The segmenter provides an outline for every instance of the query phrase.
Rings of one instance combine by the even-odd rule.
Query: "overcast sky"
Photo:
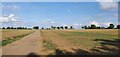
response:
[[[58,26],[71,26],[71,25],[75,27],[76,28],[80,28],[81,26],[95,24],[97,26],[103,26],[107,27],[110,23],[112,23],[116,25],[118,24],[118,6],[117,2],[116,2],[112,0],[96,0],[99,2],[3,2],[2,5],[2,15],[0,17],[3,17],[1,18],[0,18],[0,22],[2,22],[2,26],[21,26],[32,27],[36,25],[42,27],[50,27],[51,25]],[[110,1],[108,2],[105,1]]]

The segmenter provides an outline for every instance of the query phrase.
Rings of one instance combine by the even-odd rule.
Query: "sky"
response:
[[[2,26],[6,26],[4,27],[11,26],[17,27],[19,26],[30,27],[37,26],[42,27],[59,26],[73,26],[78,29],[79,28],[80,28],[85,25],[89,25],[94,24],[97,26],[101,26],[108,27],[110,23],[113,23],[115,25],[119,24],[118,21],[118,3],[112,0],[105,0],[107,1],[103,0],[96,0],[99,2],[3,2],[2,4],[2,8],[0,8],[2,11],[0,15],[1,19],[0,17],[0,22],[2,22]]]
[[[101,1],[110,2],[111,1],[118,2],[120,0],[2,0],[0,1],[7,2],[96,2]]]

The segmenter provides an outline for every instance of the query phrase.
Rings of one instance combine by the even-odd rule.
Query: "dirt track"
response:
[[[33,33],[15,42],[7,45],[8,46],[4,46],[2,49],[2,54],[5,55],[27,55],[31,53],[36,53],[34,54],[40,55],[40,51],[42,46],[42,42],[40,34],[40,33],[39,29],[38,31],[36,31]]]

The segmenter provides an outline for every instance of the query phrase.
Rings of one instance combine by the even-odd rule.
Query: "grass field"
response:
[[[37,30],[38,32],[37,31],[38,36],[42,37],[37,39],[40,39],[42,43],[42,47],[40,47],[42,51],[43,54],[52,55],[94,55],[98,54],[103,55],[114,55],[118,54],[119,49],[120,47],[120,43],[119,45],[120,40],[118,36],[119,32],[118,34],[118,29],[88,29],[84,30]],[[30,34],[36,30],[2,30],[2,46],[4,46],[20,39]],[[37,36],[35,33],[31,39],[33,39],[30,41],[34,41],[34,36]],[[26,42],[28,41],[26,40],[25,40]]]
[[[13,30],[9,29],[7,30],[2,30],[2,36],[3,40],[8,38],[13,37],[13,38],[17,36],[23,35],[34,31],[32,30]]]
[[[61,52],[59,51],[61,51],[62,55],[63,53],[65,54],[67,53],[73,54],[75,53],[70,53],[71,51],[71,49],[77,49],[75,50],[73,51],[77,53],[76,54],[81,52],[81,50],[83,55],[83,53],[88,54],[104,54],[102,55],[107,54],[117,54],[119,49],[118,48],[119,45],[118,42],[119,44],[118,40],[119,42],[118,35],[118,30],[116,29],[91,29],[91,30],[89,29],[87,30],[42,30],[42,34],[43,38],[50,40],[58,47],[56,47],[57,51]],[[66,49],[67,49],[70,51],[65,50]],[[71,48],[70,50],[69,47],[70,48]],[[62,50],[64,49],[64,51]]]
[[[9,30],[5,29],[7,30],[2,30],[1,34],[2,32],[2,41],[1,39],[2,43],[3,46],[13,42],[20,39],[25,36],[35,31],[33,30],[17,30],[7,29]]]

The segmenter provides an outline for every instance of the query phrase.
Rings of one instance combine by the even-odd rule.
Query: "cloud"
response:
[[[20,6],[14,5],[2,5],[2,9],[4,10],[5,9],[10,10],[14,10],[12,11],[20,9]]]
[[[102,24],[104,25],[102,26],[109,26],[109,24],[113,23],[111,22],[106,22]]]
[[[107,27],[110,25],[108,24],[114,24],[111,22],[101,22],[91,21],[90,20],[89,25],[95,24],[94,25],[98,26]]]
[[[96,0],[99,2],[113,2],[113,0]]]
[[[93,25],[100,26],[100,24],[98,22],[94,21],[90,21],[90,25]]]
[[[117,2],[115,2],[112,0],[98,0],[100,7],[100,9],[105,10],[117,9],[118,7],[118,6]]]
[[[119,25],[120,25],[120,22],[116,23]]]
[[[72,24],[75,26],[81,26],[83,24]]]
[[[54,24],[56,22],[52,21],[51,24]]]
[[[69,26],[67,24],[63,23],[61,24],[59,25],[61,26]]]
[[[77,23],[72,25],[75,29],[80,29],[82,25],[82,24]]]
[[[19,22],[21,21],[16,19],[20,18],[14,15],[16,14],[11,14],[8,16],[0,16],[0,22],[3,23],[11,23],[15,22]]]

